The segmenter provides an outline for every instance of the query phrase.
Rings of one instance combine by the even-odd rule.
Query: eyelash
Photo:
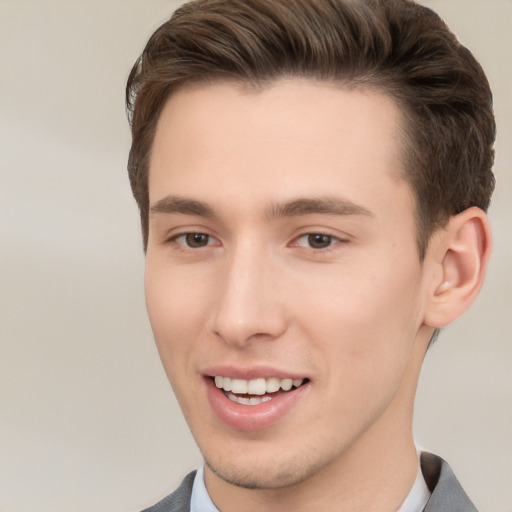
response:
[[[346,240],[340,238],[333,235],[328,234],[319,232],[312,232],[308,233],[305,233],[297,237],[294,242],[292,246],[304,247],[298,242],[302,239],[307,239],[307,248],[311,249],[315,251],[326,251],[332,249],[336,245],[346,242]],[[316,243],[315,237],[316,238],[328,243],[325,247],[312,247],[312,243]]]
[[[340,238],[329,234],[318,232],[309,232],[296,237],[291,245],[293,247],[309,248],[316,252],[331,250],[333,246],[346,242],[346,240]],[[205,233],[197,232],[188,232],[175,235],[169,239],[169,242],[173,242],[183,247],[195,250],[214,245],[221,245],[217,243],[209,243],[215,239],[213,237]],[[314,247],[311,245],[317,242],[321,244],[323,242],[327,244],[323,247]],[[307,240],[307,246],[299,244],[299,241],[303,239]],[[201,245],[205,238],[207,242]],[[199,244],[194,247],[193,243]],[[203,237],[201,241],[199,237]]]
[[[188,232],[186,233],[182,233],[172,236],[169,240],[169,242],[174,242],[181,246],[192,249],[198,249],[209,246],[214,245],[220,245],[218,244],[214,244],[208,243],[215,239],[209,235],[205,233],[197,232]],[[193,239],[194,236],[197,240],[198,237],[203,237],[207,239],[207,242],[203,245],[192,246],[190,243]],[[178,241],[182,238],[182,242]]]

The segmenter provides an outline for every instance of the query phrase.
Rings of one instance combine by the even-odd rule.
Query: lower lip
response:
[[[246,431],[254,431],[264,429],[273,425],[283,418],[303,395],[309,387],[307,383],[291,391],[277,395],[270,400],[256,405],[246,405],[240,404],[229,399],[221,389],[217,388],[211,378],[206,378],[207,395],[212,408],[220,420],[229,427],[237,430]]]

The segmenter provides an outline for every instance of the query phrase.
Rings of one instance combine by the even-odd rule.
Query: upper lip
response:
[[[282,379],[288,378],[293,380],[306,378],[306,374],[291,371],[269,366],[245,366],[221,365],[203,369],[202,374],[208,377],[222,376],[231,378],[248,380],[260,378],[269,378],[276,377]]]

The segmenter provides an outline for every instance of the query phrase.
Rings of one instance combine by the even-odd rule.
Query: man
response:
[[[162,362],[206,465],[186,478],[180,488],[148,511],[400,511],[475,511],[446,462],[428,453],[418,454],[411,432],[415,391],[423,358],[435,334],[469,308],[481,288],[492,245],[486,211],[494,184],[492,170],[495,129],[489,85],[479,65],[433,12],[407,0],[200,0],[183,6],[155,32],[129,76],[127,96],[133,139],[129,162],[130,181],[140,209],[146,260],[146,299],[150,320]]]

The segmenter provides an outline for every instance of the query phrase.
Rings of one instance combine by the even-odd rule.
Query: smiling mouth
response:
[[[294,390],[308,382],[308,379],[293,379],[287,378],[281,379],[277,377],[265,378],[258,378],[249,380],[237,379],[221,376],[214,376],[215,386],[223,391],[226,397],[230,400],[239,404],[246,405],[258,405],[270,401],[275,397]]]

